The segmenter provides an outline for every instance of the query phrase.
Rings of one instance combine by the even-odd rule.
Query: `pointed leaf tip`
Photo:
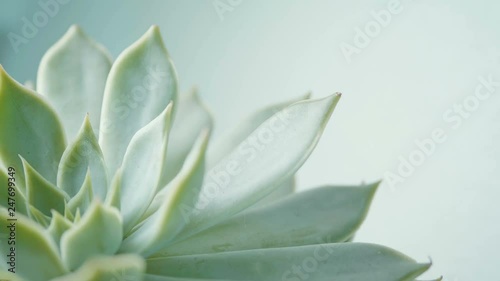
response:
[[[72,24],[69,28],[69,30],[73,30],[72,31],[84,34],[86,34],[85,30],[78,24]]]
[[[161,187],[165,186],[177,175],[186,159],[200,133],[204,129],[211,129],[213,126],[213,116],[208,108],[201,99],[198,94],[196,88],[192,88],[186,95],[181,96],[177,105],[177,111],[174,117],[174,121],[171,130],[167,151],[167,157],[166,164],[162,172],[162,176],[160,182]]]
[[[86,133],[84,134],[88,134],[94,136],[97,142],[97,138],[95,135],[91,122],[89,113],[87,113],[84,118],[84,121],[82,125],[78,134],[80,135]]]
[[[93,189],[94,195],[104,200],[107,192],[108,184],[108,176],[106,172],[106,167],[103,155],[98,143],[97,137],[95,136],[91,122],[87,114],[74,141],[68,146],[62,156],[59,164],[57,182],[59,187],[66,191],[72,197],[78,194],[89,168],[91,172]]]
[[[194,279],[201,278],[217,280],[224,279],[236,280],[244,276],[252,276],[253,280],[265,281],[286,280],[299,280],[299,275],[294,274],[296,265],[304,264],[309,259],[315,260],[314,265],[314,270],[309,271],[312,280],[368,280],[372,281],[403,280],[413,280],[426,270],[412,260],[389,248],[371,244],[359,243],[336,243],[304,246],[226,252],[222,253],[180,256],[151,259],[147,260],[147,270],[149,274],[159,275],[166,274],[180,278]]]
[[[91,172],[89,167],[82,186],[76,195],[69,201],[67,206],[73,213],[80,209],[84,214],[91,204],[94,198],[91,177]],[[99,197],[96,197],[96,200],[100,200]]]
[[[151,25],[151,26],[148,30],[148,32],[156,33],[160,33],[160,29],[158,25],[154,24],[155,25]]]
[[[329,102],[330,106],[334,108],[340,99],[342,95],[341,93],[337,93],[330,95],[323,98],[318,99],[318,101],[320,101],[324,100]]]
[[[73,25],[66,32],[46,53],[41,60],[37,76],[37,91],[42,95],[46,96],[61,117],[68,138],[73,139],[77,132],[81,121],[86,113],[90,111],[90,119],[98,131],[105,83],[112,63],[111,57],[106,49],[96,42],[77,25]]]
[[[161,172],[166,166],[167,147],[172,115],[172,108],[173,104],[169,103],[160,114],[145,126],[140,129],[132,138],[129,145],[126,150],[124,157],[122,166],[123,172],[120,183],[120,206],[128,206],[121,210],[124,220],[124,229],[126,234],[131,230],[137,221],[144,213],[160,187]],[[137,186],[144,187],[138,190]],[[141,166],[141,170],[136,168]]]
[[[59,212],[64,212],[64,202],[70,199],[67,194],[48,181],[41,175],[21,156],[19,156],[23,166],[26,182],[26,198],[30,205],[38,209],[42,213],[47,216],[51,215],[51,210],[54,209]]]
[[[239,145],[209,169],[203,183],[202,191],[197,203],[193,207],[193,215],[187,227],[183,231],[182,235],[191,235],[212,226],[225,219],[252,206],[278,188],[299,169],[313,151],[321,136],[327,123],[340,97],[336,94],[320,99],[300,101],[290,105],[271,116],[253,130],[251,134],[241,141]],[[222,183],[212,175],[221,173],[227,174],[228,181]],[[238,167],[238,173],[228,174],[227,166]],[[217,193],[212,192],[214,185]],[[252,143],[258,143],[254,148]],[[260,175],[256,179],[255,175]]]
[[[158,27],[151,27],[143,36],[120,54],[112,67],[106,83],[102,109],[99,140],[111,176],[121,166],[126,149],[135,133],[154,119],[164,110],[168,103],[177,99],[177,75],[173,64],[164,45]]]
[[[67,31],[63,36],[63,38],[70,38],[74,36],[82,37],[86,39],[88,39],[86,34],[82,28],[78,25],[74,24],[75,25],[71,25]]]
[[[367,215],[373,197],[374,185],[362,185],[360,186],[324,186],[291,195],[283,199],[259,208],[251,210],[246,210],[214,226],[191,237],[170,245],[159,251],[157,256],[175,256],[244,250],[287,247],[307,245],[322,243],[341,243],[350,237],[357,231]]]
[[[212,144],[208,152],[208,167],[212,167],[216,163],[226,156],[251,134],[253,131],[269,118],[278,112],[296,103],[301,102],[310,98],[311,94],[307,94],[287,101],[274,104],[265,107],[251,114],[239,122],[237,126],[218,138],[214,144]]]
[[[152,25],[145,34],[145,38],[146,37],[154,38],[154,40],[157,40],[163,44],[163,38],[162,38],[160,29],[158,25]]]
[[[64,233],[61,238],[61,254],[69,269],[73,270],[77,268],[87,260],[92,257],[102,255],[111,255],[115,254],[121,244],[123,233],[122,234],[121,218],[119,212],[114,208],[105,205],[97,199],[93,201],[89,209],[75,225]]]
[[[154,253],[159,249],[167,245],[182,229],[187,223],[185,210],[181,208],[190,203],[199,193],[202,183],[204,172],[204,159],[210,131],[206,129],[201,132],[185,162],[181,170],[175,178],[165,187],[159,192],[150,206],[154,213],[144,221],[136,231],[123,242],[121,250],[125,252],[135,252],[140,253],[144,256],[148,256]]]

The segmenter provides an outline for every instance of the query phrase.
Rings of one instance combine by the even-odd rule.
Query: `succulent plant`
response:
[[[311,99],[307,96],[259,110],[215,142],[209,144],[213,119],[195,91],[178,97],[176,72],[162,40],[158,27],[154,26],[121,54],[113,63],[106,50],[83,33],[79,27],[73,26],[43,57],[38,72],[36,91],[18,83],[0,67],[0,181],[2,188],[0,215],[1,252],[0,279],[39,281],[49,280],[112,281],[124,280],[179,281],[202,280],[291,280],[383,281],[414,280],[429,268],[429,263],[421,264],[391,249],[378,245],[352,242],[353,236],[364,219],[379,182],[357,186],[324,186],[301,192],[294,191],[294,175],[313,150],[340,97],[338,93],[321,99]]]

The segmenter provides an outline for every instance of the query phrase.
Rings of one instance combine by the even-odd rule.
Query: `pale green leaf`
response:
[[[44,214],[34,206],[30,206],[28,207],[29,211],[29,215],[32,220],[36,222],[42,226],[46,228],[49,226],[50,222],[50,217]]]
[[[340,94],[335,94],[326,98],[315,100],[309,100],[296,103],[277,113],[263,123],[244,141],[230,154],[207,172],[198,202],[193,208],[193,214],[190,219],[190,224],[183,233],[183,237],[207,228],[251,206],[272,192],[295,173],[307,159],[317,143],[340,97]]]
[[[109,206],[115,207],[116,209],[120,210],[120,199],[121,201],[120,194],[121,182],[122,174],[122,170],[118,169],[112,181],[109,189],[106,198],[105,204]]]
[[[300,101],[305,100],[310,98],[310,94],[305,95],[305,96],[287,101],[271,105],[258,110],[239,122],[237,126],[226,132],[211,145],[208,150],[208,167],[211,167],[219,162],[236,148],[254,131],[264,122],[275,114],[293,104]]]
[[[60,213],[64,213],[65,201],[70,199],[63,191],[48,181],[41,175],[23,158],[21,158],[25,174],[27,195],[26,195],[28,203],[33,206],[45,215],[50,217],[51,213],[51,210],[55,210]]]
[[[17,172],[17,180],[23,188],[24,182],[22,170],[22,165],[19,155],[23,157],[45,178],[52,183],[56,183],[57,167],[60,159],[65,147],[64,133],[59,120],[55,113],[40,95],[24,87],[7,75],[4,69],[0,65],[0,161],[2,161],[5,167],[13,166]]]
[[[88,259],[94,256],[101,255],[111,255],[115,254],[119,247],[123,237],[120,213],[115,209],[102,204],[98,201],[94,201],[89,209],[78,222],[75,223],[73,227],[64,233],[61,238],[61,254],[65,263],[70,270],[74,270],[84,263]]]
[[[76,212],[78,208],[83,214],[88,209],[90,205],[93,200],[93,187],[90,172],[89,170],[81,187],[77,194],[72,198],[71,198],[67,204],[67,208],[73,213],[77,213]]]
[[[51,281],[139,281],[143,280],[143,274],[145,270],[145,263],[141,256],[134,255],[119,255],[111,257],[96,257],[89,260],[80,268],[76,272],[57,278]]]
[[[147,274],[164,275],[175,277],[201,278],[212,279],[229,279],[251,281],[302,280],[317,281],[393,281],[412,280],[427,270],[430,265],[417,263],[413,260],[391,249],[377,245],[357,243],[341,243],[337,244],[324,244],[294,247],[252,250],[221,253],[150,259],[147,260]]]
[[[11,223],[15,223],[15,229],[16,265],[16,274],[25,279],[30,280],[34,280],[45,281],[63,274],[67,272],[57,252],[57,247],[47,232],[39,225],[22,215],[17,214],[15,222],[11,221],[6,209],[0,207],[0,221],[7,223],[7,225],[0,227],[0,235],[10,237],[10,230],[7,226]],[[11,245],[7,243],[0,243],[0,252],[2,256],[9,254]]]
[[[174,120],[171,130],[167,152],[167,164],[163,170],[160,185],[162,187],[166,186],[177,174],[180,171],[185,160],[202,130],[207,129],[211,130],[213,126],[213,117],[207,108],[202,102],[199,97],[196,89],[192,89],[189,94],[180,96],[176,114]]]
[[[120,209],[124,220],[124,233],[127,234],[144,213],[153,199],[159,188],[159,181],[165,160],[168,138],[171,121],[172,104],[170,103],[160,115],[135,134],[131,141],[124,158],[120,183],[120,206],[127,206]]]
[[[209,147],[208,152],[209,167],[211,167],[236,148],[256,129],[266,120],[275,114],[296,102],[310,98],[310,94],[305,95],[305,96],[280,103],[274,104],[261,109],[248,116],[243,120],[239,122],[237,126],[226,133],[215,141],[214,144]],[[293,193],[295,188],[294,184],[295,178],[292,176],[278,188],[273,192],[259,201],[260,202],[255,205],[262,206]]]
[[[67,203],[65,203],[64,217],[69,220],[73,222],[74,220],[74,215],[69,209],[67,206]]]
[[[90,169],[94,195],[103,202],[107,193],[108,178],[103,156],[89,119],[87,114],[76,138],[65,150],[60,162],[58,170],[57,182],[58,186],[67,192],[72,197],[76,195],[84,182],[86,174]]]
[[[17,192],[15,197],[16,211],[19,213],[27,216],[28,214],[28,205],[26,197],[21,191],[22,190],[17,189]]]
[[[193,149],[186,159],[184,165],[179,173],[159,195],[152,204],[158,204],[156,212],[144,221],[137,230],[124,240],[121,251],[128,252],[132,251],[147,256],[154,253],[159,249],[167,245],[182,229],[188,221],[189,217],[189,210],[184,210],[183,206],[192,205],[193,199],[197,197],[201,188],[204,172],[205,151],[207,146],[209,135],[209,131],[203,131],[194,145]]]
[[[72,222],[57,212],[53,211],[52,214],[52,219],[51,219],[49,227],[47,229],[48,232],[52,237],[56,244],[57,245],[59,245],[60,240],[63,234],[72,226]]]
[[[296,246],[324,243],[342,242],[352,236],[365,218],[378,183],[358,187],[350,186],[342,187],[328,186],[314,189],[296,194],[266,206],[246,212],[240,214],[179,243],[167,247],[155,256],[173,256],[266,248],[272,248]]]
[[[116,169],[120,167],[127,147],[134,134],[160,114],[171,101],[175,101],[177,96],[177,79],[175,70],[165,47],[158,26],[153,26],[144,35],[121,54],[113,65],[106,83],[101,120],[99,139],[111,176],[115,174]]]
[[[293,175],[292,177],[288,179],[284,182],[275,190],[271,193],[259,201],[253,206],[250,208],[257,208],[268,205],[278,200],[284,199],[288,196],[292,195],[295,191],[295,178]]]
[[[46,52],[40,63],[37,80],[37,91],[46,97],[55,108],[63,123],[68,139],[72,139],[77,133],[82,120],[86,114],[90,114],[90,120],[98,131],[103,96],[106,79],[111,67],[112,61],[107,51],[84,33],[79,27],[74,25],[69,28],[65,35]]]
[[[79,222],[81,218],[81,213],[79,208],[77,208],[77,209],[74,216],[73,223],[75,224]]]

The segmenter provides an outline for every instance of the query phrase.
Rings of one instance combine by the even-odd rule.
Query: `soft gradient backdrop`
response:
[[[179,74],[181,88],[184,92],[195,85],[200,88],[201,96],[212,109],[217,121],[215,137],[253,110],[269,103],[297,97],[310,90],[317,98],[340,90],[344,95],[319,145],[299,174],[299,187],[303,189],[329,183],[350,184],[381,179],[389,172],[396,173],[401,162],[418,152],[417,142],[431,137],[434,130],[439,129],[447,136],[403,182],[393,185],[386,178],[378,193],[369,216],[355,240],[386,244],[424,262],[431,256],[434,265],[427,278],[443,275],[450,281],[483,280],[500,280],[499,262],[500,240],[500,86],[493,87],[491,96],[475,105],[472,97],[479,82],[478,77],[500,81],[500,1],[400,0],[397,13],[370,39],[370,43],[348,58],[341,51],[341,44],[354,44],[355,31],[372,25],[374,15],[394,4],[387,0],[343,1],[231,0],[169,1],[70,0],[31,38],[15,50],[7,36],[11,32],[22,35],[23,17],[31,21],[34,15],[42,9],[38,1],[4,0],[0,4],[0,63],[19,81],[34,80],[41,55],[74,23],[79,24],[95,39],[105,45],[115,57],[153,24],[159,25]],[[460,115],[448,112],[465,100],[471,110]],[[444,119],[447,113],[454,121]]]

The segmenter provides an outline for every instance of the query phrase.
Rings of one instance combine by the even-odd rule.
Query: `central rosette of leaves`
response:
[[[313,150],[340,97],[336,94],[312,101],[309,96],[265,108],[251,115],[233,130],[209,145],[213,118],[194,92],[178,97],[176,74],[157,27],[153,27],[141,38],[124,51],[113,63],[106,51],[75,26],[43,56],[38,73],[36,91],[16,82],[0,67],[0,184],[13,182],[15,205],[2,195],[0,202],[0,220],[16,219],[15,244],[18,263],[14,275],[6,259],[11,247],[2,241],[0,277],[12,280],[170,280],[302,280],[306,277],[310,280],[412,280],[428,268],[388,248],[364,243],[348,243],[365,217],[378,183],[356,186],[326,186],[295,193],[294,176]],[[0,227],[0,237],[10,237],[9,229]]]

